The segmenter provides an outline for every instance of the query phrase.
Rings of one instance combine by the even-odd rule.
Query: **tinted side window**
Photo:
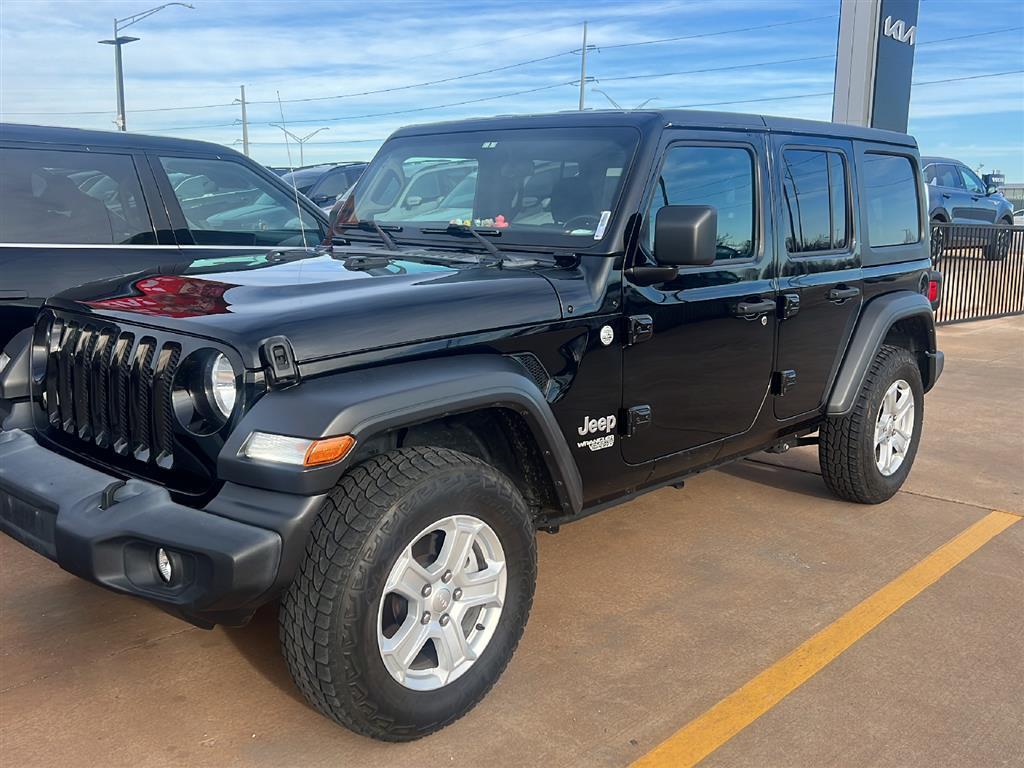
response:
[[[873,153],[865,153],[862,167],[867,213],[869,246],[876,247],[916,243],[920,240],[918,189],[911,161],[908,157]]]
[[[42,149],[0,148],[0,242],[17,243],[120,244],[147,244],[155,242],[154,230],[145,204],[138,175],[131,156]]]
[[[948,164],[940,164],[936,163],[928,166],[926,170],[925,177],[926,183],[933,185],[952,188],[962,188],[963,185],[958,174],[953,166]]]
[[[326,173],[310,190],[310,197],[317,197],[322,196],[335,197],[340,195],[350,186],[347,182],[346,176],[344,171],[340,169],[335,169]]]
[[[297,207],[295,199],[241,163],[214,158],[161,157],[160,161],[167,174],[196,244],[223,245],[298,245],[302,243],[302,229],[315,238],[319,236],[319,222],[311,215]]]
[[[648,245],[653,251],[654,223],[658,210],[665,205],[705,205],[717,208],[717,260],[742,259],[751,257],[754,251],[754,161],[751,152],[741,147],[691,146],[671,146],[667,152],[660,179],[647,217],[648,227]]]
[[[965,166],[959,166],[960,173],[963,179],[964,185],[968,191],[977,194],[984,194],[986,190],[982,182],[970,169]]]
[[[786,150],[783,154],[783,196],[788,228],[786,244],[789,253],[801,253],[834,250],[845,247],[847,243],[847,189],[845,166],[840,153],[811,150]]]

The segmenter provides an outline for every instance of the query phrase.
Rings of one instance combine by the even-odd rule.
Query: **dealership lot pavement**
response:
[[[869,507],[840,503],[829,496],[818,476],[814,449],[756,458],[689,480],[684,491],[665,489],[540,538],[540,579],[530,624],[508,671],[481,705],[452,727],[414,744],[386,745],[359,738],[321,718],[303,703],[278,655],[275,612],[266,609],[244,630],[199,631],[148,606],[81,582],[6,537],[0,537],[0,763],[11,766],[108,765],[396,766],[401,765],[626,765],[644,754],[995,509],[1024,516],[1024,317],[943,327],[940,340],[947,357],[945,376],[927,400],[925,438],[907,489],[885,505]],[[706,759],[708,766],[987,766],[1024,764],[1024,525],[1022,520],[993,537]]]

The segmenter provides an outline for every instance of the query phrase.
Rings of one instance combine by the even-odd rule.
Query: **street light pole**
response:
[[[179,6],[194,9],[192,5],[182,2],[170,2],[140,13],[120,19],[114,19],[114,39],[97,41],[100,43],[115,46],[115,69],[117,104],[117,116],[115,123],[120,131],[126,131],[126,116],[124,92],[123,65],[121,49],[123,45],[139,40],[141,38],[119,35],[120,31],[170,6]]]
[[[289,137],[299,145],[300,157],[300,167],[304,165],[304,143],[317,134],[322,131],[330,130],[330,127],[322,127],[317,129],[303,137],[300,137],[290,131],[285,126],[271,122],[270,126],[280,128],[288,138]]]

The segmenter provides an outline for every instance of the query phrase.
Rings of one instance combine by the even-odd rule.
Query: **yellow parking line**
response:
[[[993,511],[942,546],[761,673],[685,726],[633,764],[633,768],[683,768],[694,766],[781,701],[889,616],[997,535],[1022,518],[1018,515],[1000,511]]]

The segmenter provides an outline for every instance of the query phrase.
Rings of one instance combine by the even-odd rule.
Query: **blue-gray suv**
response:
[[[1013,226],[1013,205],[993,186],[986,185],[975,172],[958,160],[940,157],[921,157],[921,163],[929,201],[929,219],[933,224],[988,225]],[[990,230],[961,231],[957,238],[958,243],[983,246],[986,259],[995,260],[1004,259],[1008,252],[1010,232]],[[933,232],[933,241],[942,236]]]
[[[1011,203],[992,186],[988,186],[966,165],[954,159],[938,157],[922,157],[921,161],[928,193],[929,207],[929,219],[933,222],[946,222],[958,224],[1013,224],[1013,211]]]

